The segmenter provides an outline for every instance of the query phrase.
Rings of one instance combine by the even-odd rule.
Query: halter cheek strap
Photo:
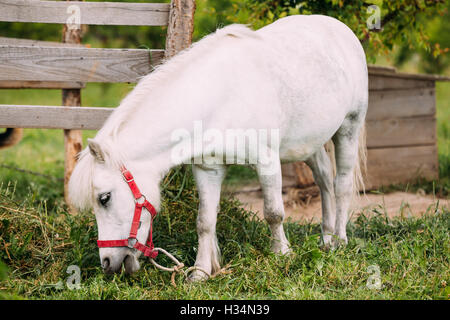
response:
[[[157,212],[151,203],[142,194],[137,186],[131,173],[124,167],[122,167],[121,172],[124,179],[127,183],[134,197],[135,205],[134,214],[128,239],[114,240],[97,240],[97,244],[99,248],[110,247],[123,247],[134,248],[142,252],[147,257],[154,259],[158,255],[158,251],[154,250],[154,246],[152,237],[153,221],[154,217],[157,215]],[[151,222],[150,229],[146,244],[140,243],[137,239],[137,234],[140,224],[140,219],[143,207],[151,214]]]

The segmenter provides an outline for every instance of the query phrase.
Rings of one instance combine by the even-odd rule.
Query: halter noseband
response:
[[[123,247],[134,248],[142,252],[147,257],[154,259],[158,255],[158,251],[154,250],[154,246],[152,238],[153,220],[158,213],[152,205],[139,190],[130,171],[129,171],[123,166],[121,169],[122,176],[127,183],[134,197],[135,205],[134,215],[129,236],[127,239],[115,240],[97,240],[97,244],[99,248],[110,247]],[[147,209],[151,216],[151,222],[149,234],[145,245],[141,243],[137,240],[137,233],[140,226],[140,219],[143,207]]]

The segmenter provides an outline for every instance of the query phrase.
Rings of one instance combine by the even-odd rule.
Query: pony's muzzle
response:
[[[123,259],[116,259],[110,256],[106,257],[104,257],[101,264],[103,271],[107,274],[111,274],[120,272],[121,270]]]
[[[122,265],[123,265],[127,274],[130,274],[138,270],[139,270],[140,266],[136,256],[128,250],[120,250],[121,252],[114,255],[110,254],[102,256],[101,259],[101,266],[103,270],[106,274],[110,274],[119,273],[122,271]]]

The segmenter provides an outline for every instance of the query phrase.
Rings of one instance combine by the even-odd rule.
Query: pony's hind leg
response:
[[[348,220],[348,213],[354,191],[354,172],[359,158],[358,154],[359,148],[359,139],[361,128],[364,121],[364,117],[353,116],[346,119],[342,125],[333,137],[333,141],[335,146],[336,170],[336,176],[334,181],[334,185],[336,201],[336,219],[335,232],[338,242],[345,244],[347,243],[346,227]]]
[[[272,241],[271,248],[273,252],[285,254],[285,253],[289,252],[289,243],[285,235],[283,227],[283,222],[285,214],[282,196],[282,183],[281,166],[279,161],[273,165],[270,173],[267,172],[261,164],[256,166],[257,171],[262,190],[264,201],[264,216],[270,227],[272,235]]]
[[[335,230],[336,217],[335,206],[335,201],[333,183],[333,170],[330,159],[324,147],[323,147],[311,157],[305,161],[312,170],[315,182],[319,187],[321,195],[322,211],[322,234],[323,242],[326,247],[332,245],[332,240]]]
[[[210,274],[212,274],[220,269],[220,253],[216,236],[216,227],[217,213],[220,200],[221,186],[226,170],[224,165],[192,165],[193,172],[198,190],[200,203],[197,221],[198,242],[199,242],[195,266],[204,270]],[[207,275],[203,271],[195,270],[189,275],[189,280],[193,281],[207,279]]]

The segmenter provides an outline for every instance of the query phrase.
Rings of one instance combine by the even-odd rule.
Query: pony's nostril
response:
[[[124,263],[125,271],[127,274],[131,274],[136,271],[139,270],[139,264],[136,259],[133,255],[126,255],[124,260],[123,263]]]
[[[102,262],[102,267],[104,270],[108,269],[110,265],[110,261],[109,258],[104,258]]]

